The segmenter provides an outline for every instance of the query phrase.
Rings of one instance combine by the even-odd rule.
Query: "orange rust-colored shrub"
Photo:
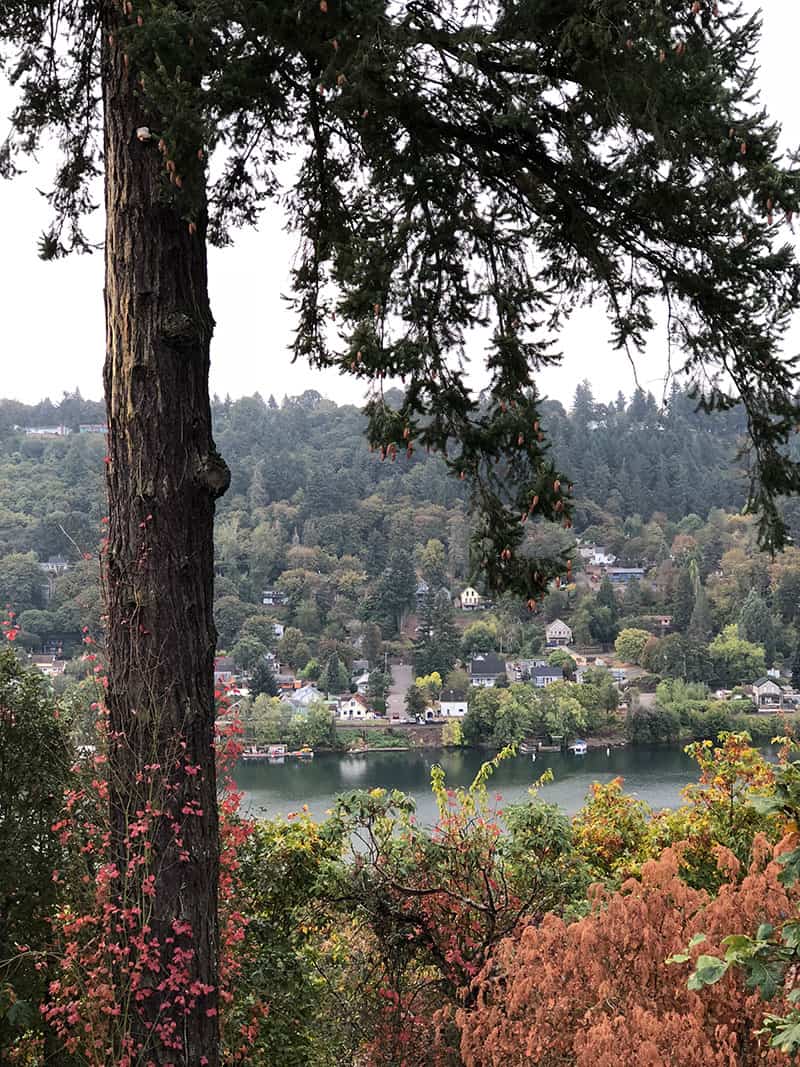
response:
[[[739,861],[728,849],[717,848],[719,865],[726,878],[715,897],[686,885],[679,876],[681,845],[644,864],[640,880],[629,879],[616,894],[597,890],[591,915],[570,925],[554,915],[502,942],[476,982],[477,1008],[460,1012],[461,1054],[466,1067],[719,1067],[788,1063],[784,1055],[769,1050],[757,1033],[765,1012],[783,1006],[783,997],[767,1004],[733,975],[699,994],[687,990],[689,967],[666,963],[667,957],[682,950],[697,932],[707,934],[701,950],[713,954],[731,930],[755,930],[761,922],[778,923],[796,911],[798,891],[780,885],[773,850],[763,837],[757,837],[748,874],[740,880]]]

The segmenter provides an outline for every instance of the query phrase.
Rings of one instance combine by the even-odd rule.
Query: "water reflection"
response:
[[[430,768],[436,763],[443,765],[449,785],[468,785],[484,761],[493,754],[467,750],[431,750],[380,752],[352,755],[323,754],[310,761],[287,760],[283,765],[250,764],[237,766],[236,781],[245,794],[243,804],[246,813],[255,817],[284,815],[307,804],[314,818],[323,818],[337,794],[354,789],[397,788],[415,797],[420,819],[428,824],[435,819],[435,806],[430,793]],[[591,750],[583,757],[548,752],[538,754],[536,761],[523,754],[503,762],[491,777],[490,792],[502,794],[504,803],[526,799],[528,789],[548,767],[553,769],[554,781],[543,788],[541,798],[555,803],[572,815],[581,805],[593,781],[607,782],[619,774],[624,777],[626,791],[636,794],[656,809],[677,805],[682,787],[697,777],[697,767],[680,748],[629,747]]]

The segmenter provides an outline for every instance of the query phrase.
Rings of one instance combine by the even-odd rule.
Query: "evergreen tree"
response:
[[[608,577],[604,576],[599,586],[596,598],[597,607],[606,609],[612,622],[615,622],[618,616],[618,604],[613,586]]]
[[[380,627],[374,623],[367,623],[364,627],[362,644],[361,649],[364,656],[368,661],[371,667],[383,666],[383,645]]]
[[[368,534],[365,558],[367,572],[370,577],[375,577],[381,574],[388,561],[388,548],[386,538],[382,531],[374,529]]]
[[[381,710],[385,709],[386,696],[392,682],[392,675],[379,669],[375,669],[369,673],[368,691],[368,695],[371,702],[377,710]]]
[[[451,670],[457,659],[461,639],[455,624],[452,604],[445,591],[441,591],[434,597],[427,597],[424,612],[420,619],[420,633],[415,643],[414,656],[415,671],[418,676],[427,675],[435,671],[443,677]]]
[[[404,613],[412,606],[417,582],[410,554],[406,549],[397,548],[392,550],[387,566],[382,573],[376,586],[375,601],[376,616],[385,632],[394,633],[399,631]]]
[[[685,633],[689,625],[694,607],[695,595],[691,574],[688,566],[683,566],[679,572],[672,603],[672,625],[679,633]]]
[[[419,563],[422,577],[429,587],[431,596],[435,596],[447,584],[446,561],[446,555],[443,543],[437,539],[429,539],[419,554]]]
[[[796,689],[800,689],[800,638],[796,644],[792,664],[792,669],[791,678],[792,686]]]
[[[751,589],[743,603],[738,617],[737,628],[739,636],[744,640],[756,645],[764,647],[767,665],[771,665],[775,655],[775,624],[769,608],[766,602],[755,589]]]
[[[418,612],[417,635],[414,642],[413,657],[414,670],[417,676],[423,676],[438,668],[432,663],[431,650],[433,646],[433,598],[429,593],[424,597]]]
[[[700,586],[695,597],[693,609],[688,628],[688,634],[694,640],[701,643],[708,643],[713,633],[713,623],[707,595],[704,587]]]
[[[787,624],[795,621],[800,611],[800,570],[793,569],[782,572],[776,591],[776,605],[780,611],[781,617]]]
[[[279,690],[276,678],[270,662],[263,658],[255,667],[252,672],[248,688],[253,699],[263,694],[270,697],[274,697],[278,695]]]
[[[327,693],[342,693],[347,689],[349,682],[349,674],[334,651],[329,658],[319,680],[319,687]]]
[[[589,609],[589,616],[588,627],[592,639],[602,645],[611,645],[616,638],[618,630],[614,614],[609,607],[601,605],[596,602]]]
[[[632,616],[642,612],[643,600],[641,585],[640,581],[631,581],[626,586],[623,597],[623,609],[625,614]]]
[[[248,493],[248,504],[252,511],[266,506],[269,500],[264,477],[264,465],[261,461],[254,469]]]

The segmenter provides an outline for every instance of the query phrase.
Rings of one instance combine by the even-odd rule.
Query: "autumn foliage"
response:
[[[735,1067],[786,1062],[784,1055],[768,1051],[756,1033],[769,1006],[732,976],[700,995],[687,989],[688,968],[666,963],[668,956],[683,950],[694,934],[705,933],[704,951],[713,951],[733,929],[756,928],[763,922],[778,922],[796,909],[798,893],[777,881],[780,868],[768,843],[760,835],[755,842],[752,864],[741,880],[739,860],[727,849],[716,848],[718,865],[727,877],[716,897],[688,886],[679,875],[682,846],[676,845],[642,866],[641,879],[629,879],[615,895],[598,891],[589,916],[571,925],[551,915],[539,926],[527,926],[518,937],[505,940],[477,981],[477,1008],[460,1014],[462,1029],[461,1053],[466,1067],[598,1067]]]

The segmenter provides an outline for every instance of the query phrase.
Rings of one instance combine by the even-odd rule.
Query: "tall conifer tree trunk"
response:
[[[214,729],[213,521],[216,498],[226,490],[230,473],[213,446],[208,388],[209,349],[213,326],[207,291],[205,215],[193,233],[163,194],[164,164],[154,140],[139,140],[136,129],[154,121],[141,113],[132,78],[115,36],[115,4],[105,4],[103,79],[106,207],[106,294],[107,346],[104,376],[109,431],[108,486],[110,504],[107,579],[109,651],[109,779],[113,857],[121,874],[112,887],[118,905],[134,918],[117,926],[122,961],[119,979],[129,1011],[134,1063],[218,1064],[217,983],[218,925],[217,917],[218,831],[213,735]]]

